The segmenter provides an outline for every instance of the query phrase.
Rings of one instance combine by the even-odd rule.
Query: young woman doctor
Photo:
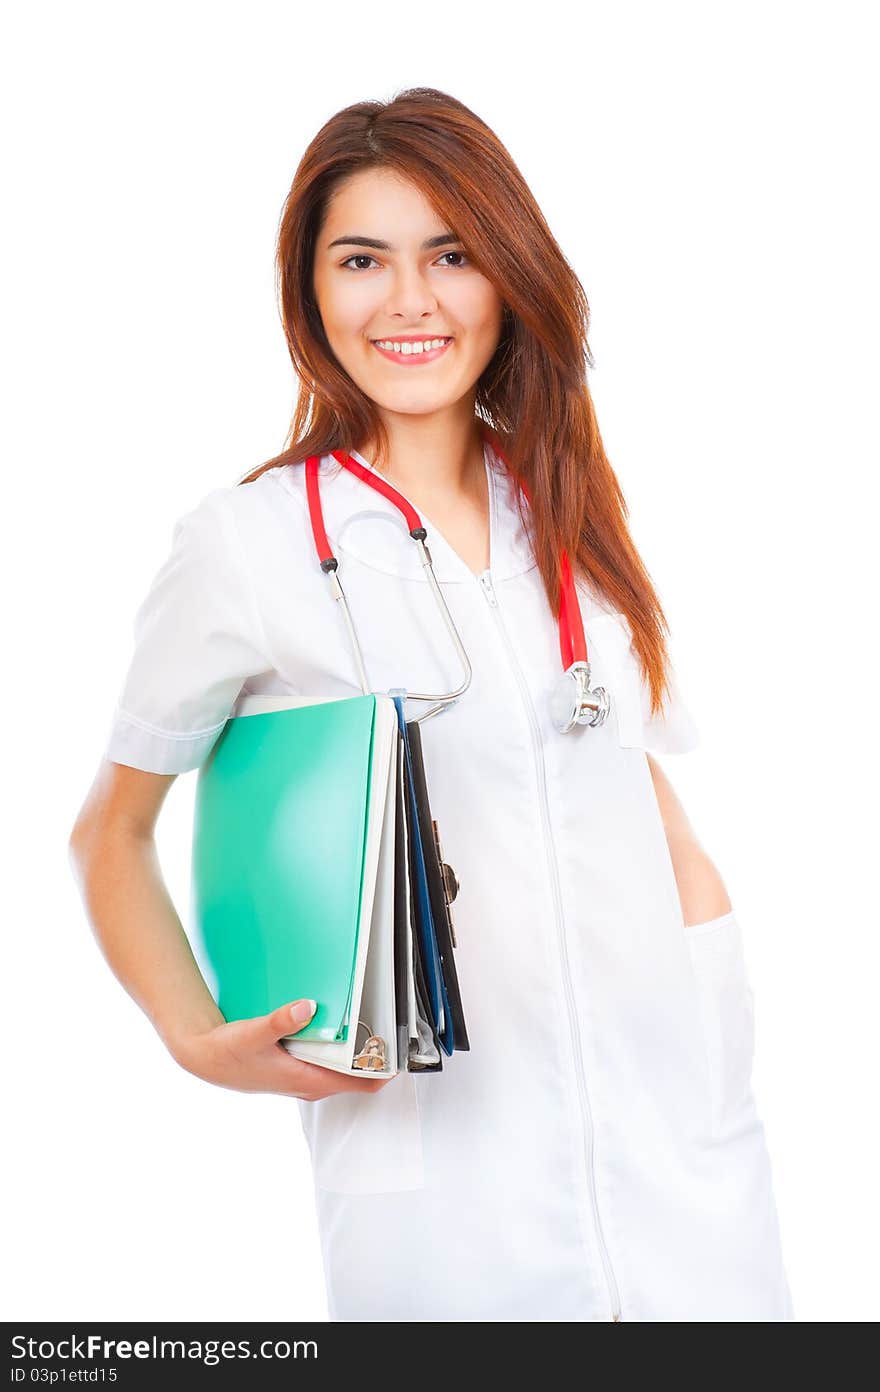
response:
[[[89,914],[109,963],[185,1070],[220,1086],[297,1097],[312,1161],[330,1314],[333,1320],[732,1321],[792,1320],[764,1133],[752,1093],[753,1007],[740,928],[723,883],[652,753],[688,751],[698,738],[667,658],[663,610],[627,531],[625,502],[603,448],[586,382],[588,309],[584,293],[508,152],[473,111],[433,88],[345,108],[320,130],[302,159],[283,212],[278,247],[281,312],[301,390],[286,451],[232,486],[215,488],[176,523],[171,549],[135,619],[135,645],[100,769],[71,836],[71,855]],[[348,628],[318,558],[305,476],[305,459],[315,456],[322,516],[373,691],[450,692],[462,670],[399,507],[356,472],[390,483],[422,520],[437,579],[473,669],[463,696],[420,726],[433,810],[460,887],[453,914],[471,1050],[444,1058],[442,1073],[357,1079],[291,1058],[278,1041],[311,1018],[310,986],[266,1017],[226,1024],[199,972],[155,859],[154,826],[173,778],[203,763],[228,717],[276,696],[346,698],[363,689]],[[603,719],[596,698],[563,733],[558,718],[562,670],[580,655],[559,634],[581,630],[590,672],[582,690],[609,694]]]

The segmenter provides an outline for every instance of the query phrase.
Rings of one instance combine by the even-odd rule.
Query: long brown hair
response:
[[[656,593],[629,533],[627,505],[602,443],[585,369],[595,366],[587,339],[589,307],[584,289],[553,236],[519,169],[494,133],[465,104],[435,88],[411,88],[388,101],[359,101],[338,112],[319,130],[303,155],[284,205],[278,233],[276,267],[280,314],[298,383],[298,396],[284,451],[238,481],[245,485],[270,468],[376,441],[375,465],[383,468],[389,443],[379,412],[338,363],[327,341],[313,291],[313,256],[328,200],[338,185],[356,172],[377,167],[391,169],[417,186],[463,244],[469,260],[497,288],[505,307],[499,346],[477,384],[475,409],[482,428],[501,444],[512,473],[526,484],[532,507],[523,517],[554,618],[558,616],[562,549],[567,551],[575,577],[583,576],[628,620],[656,715],[667,692],[667,622]]]

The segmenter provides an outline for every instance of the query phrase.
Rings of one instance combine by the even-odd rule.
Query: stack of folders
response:
[[[459,887],[453,871],[443,860],[438,831],[430,811],[419,725],[405,720],[401,697],[368,693],[349,698],[294,703],[290,697],[242,697],[199,772],[194,810],[190,912],[194,951],[226,1021],[254,1017],[305,996],[318,1001],[310,1024],[280,1041],[293,1056],[346,1073],[442,1070],[442,1055],[469,1048],[453,952],[455,943],[451,906]]]

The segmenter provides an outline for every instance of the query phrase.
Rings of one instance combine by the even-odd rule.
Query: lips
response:
[[[414,366],[435,361],[444,355],[452,346],[454,339],[450,338],[439,347],[424,351],[413,352],[380,347],[378,342],[372,341],[373,348],[385,358],[401,366]],[[423,339],[401,339],[399,340],[383,340],[383,342],[394,341],[404,343],[423,342]]]

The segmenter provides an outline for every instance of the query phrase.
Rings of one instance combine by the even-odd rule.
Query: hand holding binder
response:
[[[394,1078],[390,1073],[344,1073],[294,1058],[279,1046],[281,1039],[303,1028],[313,1016],[315,1004],[312,1000],[301,999],[294,1002],[287,1002],[265,1015],[230,1022],[222,1021],[214,1026],[176,1039],[172,1052],[178,1063],[193,1075],[215,1085],[244,1092],[274,1093],[307,1101],[318,1101],[340,1092],[377,1092]]]

